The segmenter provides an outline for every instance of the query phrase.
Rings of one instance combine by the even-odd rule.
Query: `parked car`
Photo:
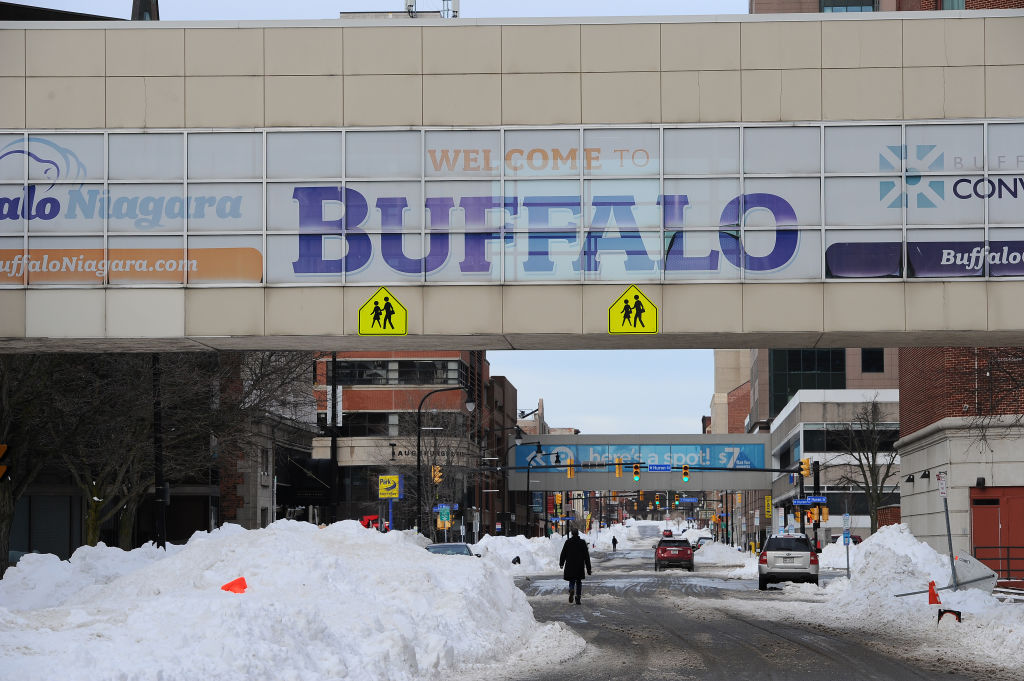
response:
[[[673,530],[669,529],[664,529],[662,532],[662,536],[665,537],[672,537],[673,535]]]
[[[818,555],[807,536],[801,533],[784,533],[770,536],[759,555],[758,566],[759,590],[766,590],[768,583],[791,581],[818,584],[819,564]]]
[[[696,542],[694,546],[694,550],[698,550],[702,546],[707,543],[714,541],[713,538],[704,536],[706,537],[699,537]]]
[[[425,547],[427,551],[435,554],[446,555],[460,555],[481,557],[481,554],[474,554],[467,543],[456,543],[442,543],[432,544]]]
[[[670,566],[676,566],[687,569],[691,573],[694,569],[694,558],[693,549],[688,540],[663,538],[658,543],[655,548],[655,557],[654,570],[658,571]]]

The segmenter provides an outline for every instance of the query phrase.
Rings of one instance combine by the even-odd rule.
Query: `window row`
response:
[[[26,185],[0,184],[0,234],[35,233],[170,233],[188,231],[262,231],[335,232],[343,229],[405,231],[460,229],[471,230],[562,230],[580,226],[654,230],[742,225],[748,227],[926,225],[1024,225],[1024,176],[961,176],[883,177],[801,178],[741,178],[465,181],[310,183],[267,182],[265,198],[262,182],[243,183]]]
[[[338,178],[527,177],[634,176],[732,174],[838,173],[1024,171],[1024,123],[993,123],[977,123],[932,124],[661,128],[357,131],[181,132],[125,133],[49,133],[0,133],[0,179],[69,182],[110,179],[132,180]]]
[[[17,285],[43,283],[95,284],[198,283],[208,284],[313,283],[532,282],[613,281],[635,282],[908,278],[1024,277],[1024,229],[977,228],[961,229],[821,230],[817,229],[672,231],[664,234],[634,231],[609,233],[599,231],[429,234],[261,235],[57,237],[0,237],[0,284]]]

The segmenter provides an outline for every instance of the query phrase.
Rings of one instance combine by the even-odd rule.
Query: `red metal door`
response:
[[[1002,540],[1000,525],[1000,494],[991,488],[979,489],[974,487],[971,491],[972,551],[973,555],[1001,575],[1005,575],[1006,565],[999,547],[1005,545]]]

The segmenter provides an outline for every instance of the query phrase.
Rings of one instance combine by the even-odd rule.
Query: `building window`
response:
[[[270,458],[269,449],[263,448],[261,452],[260,467],[260,471],[265,474],[270,474]]]
[[[846,388],[845,363],[845,348],[832,348],[830,349],[779,349],[771,350],[769,356],[769,417],[774,418],[798,391],[804,389],[842,389]]]
[[[880,348],[863,348],[861,351],[861,369],[862,373],[883,373],[885,369],[884,366],[884,349]]]
[[[375,360],[371,361],[338,361],[336,367],[336,383],[343,386],[360,385],[386,385],[388,381],[388,362],[383,360]]]
[[[389,435],[389,414],[384,412],[350,412],[345,414],[341,424],[338,428],[338,437],[385,437]]]
[[[849,439],[848,424],[837,423],[819,424],[805,424],[803,434],[804,452],[808,454],[813,453],[841,453],[849,450]],[[878,447],[878,452],[886,452],[893,451],[895,443],[899,436],[899,427],[897,423],[877,423],[876,427],[879,440]],[[857,441],[864,441],[869,437],[855,430],[854,434]]]
[[[965,0],[942,0],[942,10],[965,10]]]
[[[821,11],[826,13],[837,12],[868,12],[875,11],[875,4],[873,0],[860,1],[854,0],[822,0],[821,7]],[[961,0],[961,5],[963,4],[963,0]]]
[[[336,377],[337,384],[343,386],[376,385],[458,385],[468,374],[467,366],[459,360],[365,360],[353,361],[347,360],[337,362]]]

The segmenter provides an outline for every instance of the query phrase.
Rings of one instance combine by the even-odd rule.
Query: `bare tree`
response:
[[[871,402],[860,406],[854,414],[850,422],[843,424],[838,432],[843,454],[828,463],[833,466],[841,466],[844,471],[838,480],[839,484],[851,485],[865,494],[870,518],[870,529],[873,534],[878,528],[878,509],[884,505],[891,493],[887,487],[898,473],[896,466],[897,453],[892,445],[893,437],[892,429],[888,427],[887,415],[875,396]]]

